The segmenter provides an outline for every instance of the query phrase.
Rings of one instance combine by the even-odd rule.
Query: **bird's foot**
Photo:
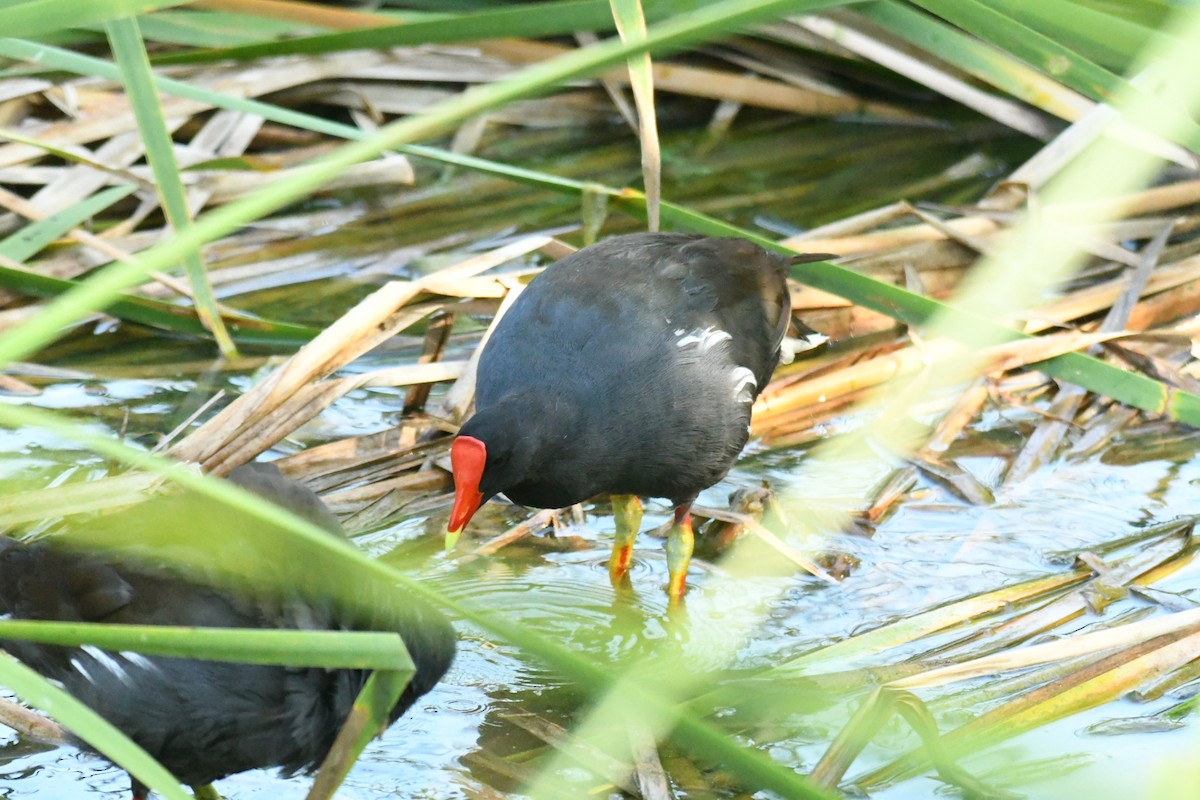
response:
[[[669,576],[667,591],[670,603],[674,605],[680,602],[686,590],[686,578],[694,546],[694,536],[688,507],[684,506],[675,510],[675,522],[668,535],[667,548],[667,557]]]
[[[614,546],[609,562],[609,573],[612,584],[616,586],[628,581],[628,572],[631,561],[632,545],[627,544],[622,546]]]
[[[612,502],[616,530],[614,544],[609,563],[610,580],[615,587],[626,582],[632,556],[633,543],[639,531],[642,518],[643,510],[640,500],[634,495],[613,495]]]

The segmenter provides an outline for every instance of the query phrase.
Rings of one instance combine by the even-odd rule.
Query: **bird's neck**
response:
[[[508,437],[519,437],[535,463],[552,457],[570,442],[579,416],[577,404],[554,394],[552,389],[529,391],[510,394],[476,412],[467,427],[480,430],[480,436],[486,443],[491,437],[486,434],[490,431],[504,431]]]

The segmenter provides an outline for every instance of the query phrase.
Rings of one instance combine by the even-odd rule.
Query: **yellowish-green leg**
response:
[[[616,528],[615,540],[609,563],[610,579],[615,586],[623,581],[628,572],[631,560],[633,544],[640,529],[644,508],[636,495],[615,495],[611,498]]]
[[[681,599],[686,589],[686,577],[694,547],[694,536],[690,515],[690,503],[676,508],[674,523],[668,534],[667,549],[667,559],[669,572],[668,595],[671,603],[675,604]]]

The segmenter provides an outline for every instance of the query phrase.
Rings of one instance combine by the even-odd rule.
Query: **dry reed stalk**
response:
[[[970,648],[974,654],[1003,651],[1040,633],[1051,630],[1087,612],[1090,608],[1088,597],[1094,583],[1095,578],[1079,588],[1035,610],[1022,614],[996,626],[978,632],[929,654],[924,654],[921,659],[934,655],[944,658],[948,652]],[[1187,532],[1191,525],[1183,525],[1184,532],[1166,536],[1120,563],[1110,567],[1105,583],[1112,586],[1124,586],[1140,578],[1151,570],[1186,554],[1188,546]]]
[[[782,678],[813,678],[845,671],[853,665],[892,649],[907,646],[926,637],[939,634],[980,619],[1008,611],[1014,606],[1028,605],[1059,594],[1065,589],[1082,581],[1085,576],[1079,570],[1037,578],[969,597],[859,633],[786,662],[772,669],[767,675]],[[905,676],[927,671],[928,667],[914,669],[914,660],[892,665]]]
[[[130,254],[115,246],[105,239],[76,227],[66,234],[68,238],[115,261],[130,261]],[[24,199],[0,187],[0,205],[32,221],[44,219],[51,215]],[[191,288],[187,283],[160,272],[154,272],[151,276],[160,284],[175,295],[192,298]],[[18,293],[0,288],[0,306],[5,306],[17,301],[23,301],[24,297]],[[216,304],[221,313],[232,314],[233,310],[221,304]],[[9,268],[22,268],[18,265]]]
[[[652,67],[654,84],[659,90],[798,113],[817,115],[836,115],[867,112],[879,117],[909,120],[920,118],[909,111],[889,104],[804,89],[777,81],[739,75],[728,72],[680,64],[656,62]],[[308,5],[300,17],[296,5],[265,0],[250,0],[255,13],[282,19],[303,20],[312,24],[319,18],[321,26],[339,30],[353,30],[396,24],[391,18],[366,12],[319,9],[321,14],[310,19]],[[511,64],[524,65],[538,63],[569,52],[571,48],[546,42],[522,39],[490,39],[475,44],[481,53]],[[602,79],[614,85],[628,85],[629,75],[623,68],[605,72]],[[223,0],[208,0],[201,5],[216,8],[224,4]],[[494,71],[484,80],[497,78]]]
[[[1185,207],[1200,202],[1200,180],[1189,180],[1135,192],[1110,201],[1079,202],[1045,209],[1047,221],[1073,221],[1110,217],[1114,219],[1133,214],[1145,215]],[[836,227],[834,235],[820,237],[804,234],[783,239],[781,244],[797,250],[828,252],[840,255],[860,254],[924,242],[944,240],[944,234],[924,223],[862,233],[842,234]],[[946,223],[961,235],[982,236],[998,231],[1001,227],[993,218],[986,216],[969,216]]]
[[[1112,124],[1120,117],[1108,104],[1089,104],[1090,108],[1063,131],[998,185],[979,204],[984,208],[1014,209],[1025,201],[1031,192],[1036,192],[1082,151],[1104,136],[1111,135],[1194,169],[1196,165],[1195,156],[1159,138],[1121,122],[1120,126]]]
[[[883,118],[901,120],[916,120],[921,118],[910,111],[885,103],[867,101],[854,97],[815,91],[772,80],[682,64],[657,61],[652,66],[653,81],[657,90],[813,116],[832,116],[867,113]],[[540,41],[500,39],[478,43],[482,52],[515,64],[539,63],[569,52],[572,48]],[[619,68],[604,72],[601,77],[622,85],[629,85],[629,72]]]
[[[74,483],[0,496],[0,521],[5,525],[14,525],[44,520],[48,518],[86,513],[137,503],[150,497],[161,483],[161,479],[152,473],[130,472],[101,480]]]
[[[1149,330],[1155,326],[1194,315],[1200,311],[1200,281],[1193,280],[1182,283],[1172,288],[1160,292],[1139,302],[1131,311],[1127,323],[1127,329],[1137,331]]]
[[[521,291],[521,285],[515,283],[510,285],[500,307],[471,356],[463,374],[448,390],[437,411],[439,415],[455,422],[461,422],[466,416],[474,400],[476,374],[478,361],[487,342],[499,321],[516,300]]]
[[[144,155],[144,147],[138,130],[129,130],[106,138],[86,162],[103,165],[103,169],[97,169],[84,164],[76,164],[60,169],[54,180],[41,187],[28,199],[34,206],[46,213],[53,213],[90,195],[108,183],[111,172],[126,173],[127,168]],[[6,167],[42,159],[47,154],[44,150],[21,144],[21,148],[28,148]],[[0,231],[6,232],[16,229],[20,224],[19,216],[12,214],[0,215]],[[182,123],[181,119],[167,119],[168,131],[175,132]],[[144,180],[130,175],[129,183],[139,184]],[[4,152],[5,148],[19,145],[0,145],[0,152]],[[72,150],[78,149],[68,144],[60,149]],[[39,136],[33,136],[40,141],[47,141]]]
[[[913,371],[924,365],[925,357],[911,345],[903,349],[850,366],[837,373],[825,375],[779,388],[769,387],[755,404],[755,417],[752,423],[755,433],[767,430],[775,416],[851,393]],[[1073,319],[1092,314],[1112,305],[1127,288],[1132,278],[1119,278],[1072,293],[1060,300],[1033,310],[1024,326],[1024,333],[1035,333],[1048,329],[1053,324],[1064,324]],[[1190,284],[1200,277],[1200,256],[1194,256],[1154,271],[1147,280],[1144,295],[1156,294],[1167,289]],[[1015,348],[1013,365],[1037,361],[1030,356],[1038,351],[1038,346],[1030,344]],[[993,369],[1004,366],[1001,351],[996,351]],[[1043,352],[1051,352],[1056,348],[1052,347]]]
[[[520,523],[478,545],[469,555],[474,556],[486,556],[494,554],[503,548],[526,537],[550,524],[553,520],[558,511],[554,509],[542,509]]]
[[[1200,651],[1200,610],[1191,609],[1166,616],[1135,622],[1020,649],[1009,649],[948,665],[936,663],[916,673],[886,680],[884,693],[906,693],[984,677],[993,678],[999,673],[1053,665],[1052,669],[1028,674],[1024,688],[1035,687],[939,738],[939,746],[958,753],[967,742],[1009,737],[1023,730],[1107,702],[1149,681],[1157,685],[1192,661]],[[1174,555],[1183,552],[1185,561],[1194,561],[1177,531],[1151,548],[1155,554],[1141,553],[1115,568],[1101,565],[1102,574],[1088,583],[1118,584],[1140,569],[1145,581],[1154,573],[1164,574],[1181,560]],[[916,750],[854,781],[866,788],[914,774],[927,767],[927,760]],[[1061,623],[1075,615],[1079,598],[1090,590],[1087,586],[1015,620]],[[838,742],[844,748],[849,726],[821,759],[825,773],[837,763],[846,768],[854,758],[839,757]],[[957,709],[967,702],[981,702],[981,690],[972,690],[970,701],[957,696],[949,699]],[[1001,692],[1006,695],[1023,687],[1007,682]],[[964,641],[977,652],[978,635]],[[852,640],[826,649],[839,650],[851,646]],[[886,627],[854,638],[878,636]],[[877,727],[859,733],[868,740]],[[983,691],[985,697],[998,698],[999,693]],[[803,674],[819,681],[809,667]],[[909,665],[924,664],[925,654]],[[804,658],[787,666],[800,668]],[[945,659],[945,648],[939,649],[938,658]],[[892,646],[910,641],[896,638]],[[987,649],[998,650],[993,641]],[[1004,629],[1013,620],[993,630]]]
[[[439,470],[421,470],[389,479],[379,480],[366,485],[329,493],[322,498],[334,508],[343,508],[356,507],[368,502],[372,502],[389,493],[402,492],[422,493],[442,491],[453,486],[449,473]]]
[[[267,173],[262,173],[233,170],[215,171],[194,171],[188,174],[188,182],[194,183],[196,191],[209,193],[208,201],[215,205],[225,204],[255,192],[267,184],[303,169],[299,167]],[[410,162],[403,157],[393,154],[386,154],[377,159],[350,167],[322,186],[321,192],[334,192],[366,187],[394,184],[412,184],[414,176]]]
[[[841,581],[815,562],[797,551],[756,520],[748,515],[741,515],[740,523],[744,525],[750,532],[790,562],[812,575],[830,584],[837,584]],[[708,514],[714,517],[718,516],[709,509]]]
[[[894,202],[884,206],[837,220],[827,224],[816,227],[787,239],[789,246],[795,246],[808,240],[838,238],[864,233],[903,218],[909,215],[911,206],[906,202]]]
[[[761,438],[762,442],[773,449],[800,446],[823,438],[829,435],[831,431],[818,429],[823,425],[844,414],[858,402],[866,399],[871,387],[865,387],[819,402],[814,402],[762,420],[761,427],[757,427],[752,417],[752,435]]]
[[[637,787],[643,800],[676,800],[676,796],[670,785],[660,757],[655,739],[650,730],[645,725],[634,722],[628,725],[626,730],[634,766]]]
[[[432,468],[426,459],[393,458],[385,457],[372,461],[363,461],[311,482],[313,490],[322,491],[335,486],[324,498],[332,509],[343,517],[344,524],[351,530],[374,528],[382,521],[394,517],[399,511],[407,511],[410,516],[446,503],[444,493],[453,486],[450,474],[444,470]],[[443,452],[447,446],[443,439],[434,452]]]
[[[21,396],[35,396],[41,394],[40,390],[30,384],[8,375],[0,375],[0,392],[7,394]]]
[[[1020,329],[1025,333],[1037,333],[1056,325],[1063,326],[1074,320],[1097,313],[1112,306],[1120,297],[1131,281],[1132,277],[1120,277],[1077,290],[1053,302],[1030,311],[1027,316],[1027,321]],[[1138,307],[1151,301],[1151,297],[1167,290],[1190,285],[1200,277],[1200,256],[1192,256],[1168,265],[1161,266],[1149,275],[1143,293],[1143,297],[1130,313],[1128,330],[1142,330],[1132,322],[1138,317]]]
[[[471,76],[463,75],[454,88],[447,89],[377,84],[373,82],[341,81],[301,85],[272,99],[290,107],[318,103],[369,114],[376,120],[382,120],[384,115],[413,115],[422,113],[459,93],[458,83],[471,80]],[[612,113],[606,97],[590,90],[560,91],[548,99],[535,99],[512,102],[489,113],[485,119],[493,122],[536,129],[573,127],[606,122]],[[501,69],[483,80],[499,79],[509,69]]]
[[[777,392],[761,395],[755,404],[752,430],[756,433],[766,430],[772,419],[787,412],[805,409],[913,372],[928,365],[932,361],[945,361],[957,359],[980,359],[976,368],[982,373],[1011,370],[1083,348],[1114,338],[1118,334],[1096,334],[1069,332],[1004,343],[973,354],[959,344],[945,340],[927,342],[920,348],[910,346],[845,368],[837,372],[818,376],[789,386]]]
[[[791,385],[823,375],[829,375],[852,365],[863,362],[880,355],[894,352],[906,346],[906,342],[899,338],[877,341],[878,337],[864,337],[863,339],[851,340],[837,349],[818,353],[807,359],[798,359],[789,364],[782,365],[777,369],[773,378],[762,394],[769,397]]]
[[[308,3],[299,3],[288,0],[197,0],[192,4],[197,8],[305,23],[320,28],[335,30],[350,30],[395,24],[391,18],[366,12],[326,7]]]
[[[1111,442],[1114,436],[1141,414],[1138,409],[1113,403],[1104,411],[1098,414],[1085,427],[1081,435],[1063,454],[1066,459],[1082,459],[1097,452]]]
[[[277,463],[287,476],[303,480],[319,491],[346,483],[340,476],[344,472],[386,460],[423,462],[430,456],[448,450],[448,440],[439,440],[406,446],[402,444],[401,428],[389,428],[375,433],[342,439],[311,447],[280,459]]]
[[[1084,388],[1071,385],[1063,387],[1050,406],[1049,413],[1059,419],[1047,419],[1039,424],[1005,474],[1002,487],[1008,487],[1026,478],[1058,451],[1068,431],[1068,425],[1063,420],[1073,420],[1088,393]],[[1172,230],[1169,224],[1146,247],[1141,254],[1139,263],[1125,288],[1110,308],[1099,328],[1100,332],[1115,332],[1125,328],[1132,310],[1138,301]]]
[[[857,306],[849,306],[844,308],[822,309],[811,310],[802,315],[805,324],[821,332],[833,341],[844,341],[860,337],[865,337],[899,329],[899,324],[893,317]]]
[[[629,763],[623,762],[576,736],[570,731],[542,717],[526,711],[507,711],[502,718],[577,761],[582,767],[605,779],[613,786],[628,794],[637,797],[643,796],[636,782],[630,779],[632,769]]]
[[[206,469],[222,474],[240,464],[248,462],[317,416],[334,402],[353,390],[369,386],[407,386],[447,381],[458,378],[463,372],[465,362],[448,362],[400,367],[302,386],[271,406],[270,410],[257,414],[252,423],[240,429],[240,435],[210,456],[205,463]],[[414,317],[404,321],[409,324]]]
[[[242,97],[258,97],[297,85],[340,75],[350,70],[400,57],[401,51],[357,51],[348,53],[299,58],[289,57],[259,61],[252,71],[241,65],[202,70],[188,76],[191,84],[217,92]],[[101,140],[136,132],[136,123],[124,92],[114,89],[88,93],[85,119],[45,123],[26,132],[27,136],[60,148]],[[172,119],[176,128],[193,115],[213,108],[209,103],[165,95],[162,100],[163,112],[170,128]],[[0,144],[0,166],[10,166],[44,157],[45,152],[38,147],[19,143]]]
[[[1084,201],[1057,208],[1056,212],[1066,218],[1092,219],[1105,215],[1116,217],[1127,216],[1132,214],[1144,215],[1186,207],[1200,203],[1200,179],[1193,179],[1153,187],[1112,200],[1096,201]]]
[[[403,307],[428,289],[428,282],[422,278],[413,281],[388,283],[356,305],[255,387],[228,406],[173,448],[170,453],[176,459],[201,463],[207,471],[223,474],[285,436],[309,418],[300,416],[300,406],[316,413],[322,401],[320,397],[307,395],[294,402],[292,398],[299,393],[312,392],[305,387],[339,369],[429,313],[415,314]],[[497,250],[468,259],[455,266],[437,273],[436,281],[445,281],[452,277],[467,278],[540,248],[549,237],[531,236]],[[294,409],[286,424],[269,422],[277,410],[291,402]],[[270,423],[270,435],[256,434],[254,430]]]
[[[1200,651],[1200,634],[1192,628],[1179,633],[1173,633],[1123,648],[1088,664],[1076,671],[987,711],[941,737],[943,745],[954,753],[1009,738],[1040,725],[1112,701],[1124,694],[1177,669],[1195,658]],[[911,752],[855,780],[855,784],[863,788],[917,774],[927,767],[928,760],[923,752]]]
[[[417,364],[426,364],[442,360],[446,347],[449,342],[455,318],[454,313],[437,313],[432,315],[426,330],[422,351],[417,360]],[[424,411],[431,387],[430,383],[419,386],[414,386],[406,393],[401,413],[406,416],[418,411]],[[410,446],[415,440],[406,442]]]
[[[919,243],[946,239],[944,233],[926,224],[922,224],[826,238],[808,238],[790,237],[781,241],[782,245],[793,249],[832,253],[838,255],[852,255],[894,248]],[[1000,225],[992,220],[980,217],[952,220],[947,225],[961,235],[980,236],[993,233],[1000,229]]]
[[[373,482],[366,487],[373,491],[350,498],[343,498],[340,493],[336,493],[334,502],[330,507],[343,515],[343,524],[351,531],[375,529],[402,513],[411,516],[441,511],[429,503],[421,503],[432,495],[439,496],[448,488],[452,488],[452,481],[448,473],[441,470],[424,469],[393,478],[370,475],[366,479]]]
[[[933,432],[923,446],[913,454],[917,458],[927,458],[936,457],[945,452],[966,426],[982,408],[988,398],[988,391],[984,379],[980,378],[971,384],[938,422]],[[862,513],[867,522],[877,523],[900,501],[915,484],[917,477],[917,469],[910,465],[895,471],[881,483],[871,503]]]
[[[22,737],[50,745],[65,745],[73,743],[73,739],[67,730],[52,720],[9,700],[0,698],[0,724],[8,727],[19,733]],[[0,649],[0,654],[8,655]]]

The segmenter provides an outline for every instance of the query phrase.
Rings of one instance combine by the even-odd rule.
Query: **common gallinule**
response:
[[[314,770],[325,757],[368,675],[364,670],[278,667],[148,656],[87,647],[70,649],[5,639],[0,646],[44,676],[53,679],[129,736],[185,783],[200,787],[228,775],[253,768],[280,767],[288,774]],[[454,655],[456,640],[452,627],[440,613],[411,597],[396,606],[375,609],[369,622],[337,611],[329,604],[284,591],[258,592],[210,588],[170,569],[68,549],[50,539],[26,545],[0,535],[0,612],[24,619],[220,627],[395,630],[404,640],[416,666],[415,675],[392,711],[391,723],[444,675]],[[312,491],[283,477],[274,465],[256,464],[234,469],[229,480],[303,516],[337,536],[343,535],[337,520]],[[153,520],[194,521],[191,536],[202,543],[206,526],[246,524],[192,498],[165,497],[150,502]],[[112,515],[98,525],[147,525],[144,508]],[[133,798],[146,798],[147,788],[132,778]]]
[[[777,364],[791,312],[786,276],[789,259],[741,239],[670,233],[648,233],[615,237],[582,249],[552,265],[528,285],[493,330],[477,364],[476,412],[462,427],[450,450],[456,493],[449,522],[450,542],[485,501],[501,492],[517,504],[546,508],[565,507],[600,494],[612,494],[617,530],[609,567],[614,584],[625,577],[643,511],[638,496],[667,497],[676,507],[667,546],[670,597],[681,597],[693,546],[689,509],[699,492],[723,478],[747,441],[752,404]]]

